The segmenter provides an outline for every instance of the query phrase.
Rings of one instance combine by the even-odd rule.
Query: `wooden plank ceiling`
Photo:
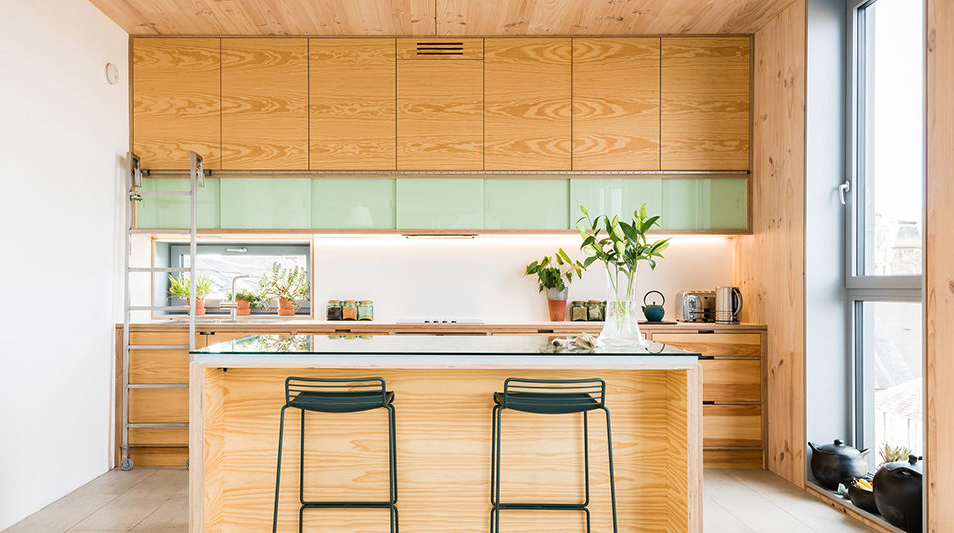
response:
[[[598,35],[752,33],[791,4],[792,0],[427,0],[89,0],[129,33],[135,35],[354,35],[410,36],[425,35]]]

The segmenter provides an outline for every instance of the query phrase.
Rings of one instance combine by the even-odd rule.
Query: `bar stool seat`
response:
[[[588,393],[546,393],[524,392],[508,392],[506,399],[507,408],[518,411],[541,414],[563,414],[578,413],[601,408],[599,401]],[[503,406],[505,401],[504,392],[494,392],[494,400],[497,406]]]
[[[330,392],[306,391],[299,393],[287,402],[289,406],[310,411],[332,413],[344,413],[357,412],[389,406],[394,402],[394,391],[385,391],[384,395],[380,392],[350,391]]]

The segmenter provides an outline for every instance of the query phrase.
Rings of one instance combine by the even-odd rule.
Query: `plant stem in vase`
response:
[[[634,270],[629,272],[615,266],[607,265],[607,305],[604,326],[597,340],[599,346],[648,346],[648,342],[641,333],[638,323],[638,315],[639,305],[636,297],[637,291],[638,263]]]

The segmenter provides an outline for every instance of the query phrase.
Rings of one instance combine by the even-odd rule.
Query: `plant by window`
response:
[[[549,289],[554,289],[562,292],[566,289],[568,284],[572,283],[574,274],[580,279],[585,268],[581,262],[572,260],[561,247],[551,256],[546,256],[540,260],[527,264],[525,276],[537,274],[539,292]]]
[[[278,262],[274,262],[271,269],[262,276],[259,286],[259,292],[261,296],[260,307],[268,311],[269,306],[269,300],[273,298],[292,302],[296,310],[300,308],[299,299],[307,299],[310,291],[310,285],[306,268],[296,266],[289,268],[284,267]]]
[[[237,301],[244,301],[248,302],[253,305],[257,305],[260,299],[259,295],[249,290],[241,289],[237,290],[234,296],[234,300],[231,293],[227,294],[227,300]]]
[[[171,296],[190,299],[190,277],[184,273],[176,277],[169,275],[169,279],[170,285],[169,292]],[[204,298],[212,291],[212,281],[204,276],[200,272],[197,276],[195,291],[196,293],[196,298]]]
[[[909,456],[913,454],[914,452],[903,445],[893,446],[886,442],[883,442],[878,452],[880,459],[879,467],[884,464],[894,462],[903,461],[907,461]]]

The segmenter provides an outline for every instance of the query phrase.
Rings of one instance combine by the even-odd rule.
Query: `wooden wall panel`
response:
[[[222,169],[234,170],[263,169],[288,170],[303,170],[308,168],[308,39],[235,38],[222,40]]]
[[[140,156],[143,167],[149,169],[188,169],[190,165],[190,152],[195,151],[203,157],[206,170],[221,168],[221,141],[220,38],[150,38],[132,40],[133,151]]]
[[[661,169],[666,170],[748,170],[749,163],[750,44],[749,37],[713,37],[709,38],[663,38],[661,45]]]
[[[571,39],[526,38],[522,39],[485,39],[484,123],[484,170],[570,170],[571,130]]]
[[[573,108],[573,170],[659,170],[659,38],[573,39],[573,84],[572,88]]]
[[[766,323],[770,331],[766,358],[767,388],[767,464],[769,469],[799,486],[804,486],[805,468],[804,314],[805,310],[804,281],[805,244],[804,240],[805,120],[805,1],[798,0],[755,35],[753,166],[752,172],[753,235],[735,238],[733,244],[733,282],[741,288],[746,303],[742,311],[742,320]]]
[[[398,104],[397,109],[397,169],[402,170],[483,170],[483,62],[479,60],[399,60],[397,67]]]
[[[926,530],[930,533],[954,532],[954,413],[954,291],[954,216],[951,209],[954,204],[954,102],[951,97],[954,92],[954,3],[944,0],[927,0],[927,150],[926,237],[924,258],[926,322],[926,426],[925,493],[927,505]]]
[[[396,86],[395,39],[311,39],[309,43],[310,71],[309,79],[310,165],[311,170],[391,170],[396,168]]]

